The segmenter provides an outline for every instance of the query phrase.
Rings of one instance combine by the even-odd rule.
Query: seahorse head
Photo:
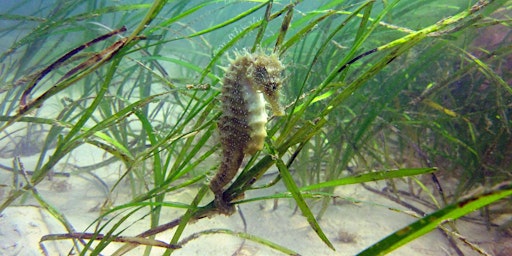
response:
[[[280,90],[282,83],[282,72],[284,67],[275,54],[270,55],[266,55],[262,53],[255,53],[253,56],[253,64],[247,71],[253,80],[253,84],[257,87],[255,89],[263,93],[264,97],[271,107],[274,115],[279,116],[284,115],[284,111],[279,101]]]

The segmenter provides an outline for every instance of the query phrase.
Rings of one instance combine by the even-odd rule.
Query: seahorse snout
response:
[[[279,91],[275,91],[271,94],[263,93],[266,100],[270,105],[274,116],[283,116],[285,113],[283,108],[279,101]]]

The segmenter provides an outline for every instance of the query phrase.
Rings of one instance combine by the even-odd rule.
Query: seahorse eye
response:
[[[278,89],[278,85],[274,82],[268,84],[264,87],[266,87],[266,91],[269,93],[273,93],[274,92]]]
[[[267,79],[268,79],[268,72],[266,68],[267,67],[261,66],[256,66],[255,71],[255,78],[259,80],[259,81],[263,81]]]

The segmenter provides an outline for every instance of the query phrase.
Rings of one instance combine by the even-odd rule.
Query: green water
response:
[[[265,255],[277,253],[309,255],[366,255],[385,254],[399,247],[398,254],[475,254],[477,249],[465,246],[454,233],[468,238],[490,254],[507,255],[506,241],[510,240],[510,206],[512,159],[512,71],[509,1],[110,1],[38,1],[0,1],[0,198],[2,255],[40,254],[39,240],[49,255],[74,253],[95,254],[200,255],[208,254]],[[238,211],[229,217],[218,213],[208,184],[220,166],[218,124],[221,113],[221,91],[224,72],[237,51],[276,53],[285,67],[280,103],[285,107],[285,116],[270,116],[266,127],[268,136],[261,151],[245,157],[237,177],[225,189],[224,198],[230,198]],[[14,237],[28,237],[32,226],[41,228],[32,238],[18,241]],[[440,245],[417,247],[429,243]]]

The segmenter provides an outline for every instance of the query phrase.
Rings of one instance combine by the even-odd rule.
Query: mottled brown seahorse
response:
[[[215,195],[215,205],[222,214],[232,214],[235,210],[224,196],[224,188],[236,175],[246,154],[253,154],[262,149],[267,135],[266,131],[267,115],[265,108],[265,99],[270,105],[275,116],[282,116],[284,112],[279,102],[279,92],[282,82],[282,72],[284,67],[275,54],[267,55],[261,52],[253,53],[246,52],[242,54],[235,52],[235,59],[230,61],[230,65],[227,69],[224,77],[221,97],[222,107],[222,114],[218,122],[222,152],[219,170],[210,183],[210,187]]]

